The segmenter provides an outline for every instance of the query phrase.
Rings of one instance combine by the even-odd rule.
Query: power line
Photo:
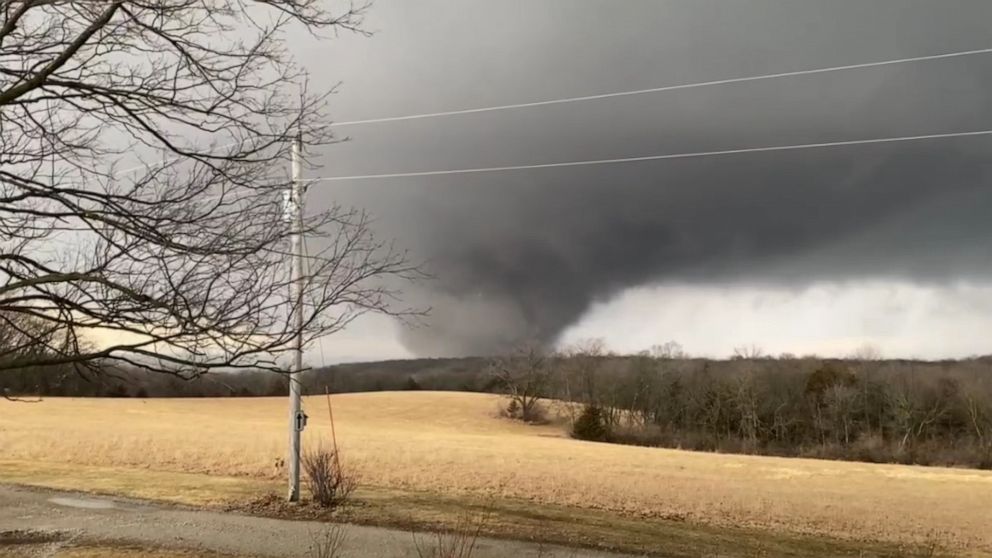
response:
[[[465,109],[347,121],[334,123],[331,127],[339,127],[411,120],[489,112],[595,100],[712,86],[808,75],[926,61],[992,53],[992,48],[979,49],[855,64],[742,77],[633,90],[520,103]]]
[[[526,108],[603,99],[729,84],[757,81],[875,67],[992,53],[992,48],[986,48],[872,62],[776,73],[674,85],[601,94],[560,98],[547,100],[418,114],[347,121],[333,123],[331,127],[340,127],[421,119]],[[151,168],[181,159],[183,156],[172,156],[164,159],[153,165],[142,164],[115,172],[114,178],[147,168]],[[229,147],[235,144],[224,144],[221,148]]]
[[[675,159],[698,158],[703,157],[778,151],[785,151],[872,144],[918,141],[962,137],[992,135],[992,129],[986,130],[880,138],[799,144],[733,149],[620,158],[573,161],[550,163],[443,170],[389,173],[312,178],[304,181],[311,182],[380,179],[479,173],[569,167],[602,165]]]

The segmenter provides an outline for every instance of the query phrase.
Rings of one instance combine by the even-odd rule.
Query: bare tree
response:
[[[661,344],[657,344],[652,346],[649,351],[650,356],[657,359],[672,360],[687,358],[687,354],[680,343],[672,340]]]
[[[85,374],[110,362],[188,377],[218,368],[245,367],[280,370],[277,357],[299,337],[305,342],[341,329],[364,311],[405,313],[393,305],[395,279],[416,276],[404,253],[375,238],[365,213],[340,207],[328,208],[305,217],[304,232],[324,239],[313,241],[303,295],[290,297],[288,263],[289,226],[283,222],[289,141],[299,134],[309,146],[331,143],[324,94],[309,93],[306,73],[295,65],[283,42],[286,33],[358,30],[363,9],[349,4],[333,14],[319,0],[0,0],[0,325],[14,333],[0,349],[0,371],[32,366],[70,366]],[[288,318],[291,305],[305,312],[302,329]],[[110,341],[85,343],[97,333]]]
[[[602,394],[599,388],[597,380],[600,375],[603,362],[607,354],[605,342],[597,337],[578,341],[562,349],[562,362],[560,367],[561,382],[566,388],[562,398],[568,401],[579,401],[591,405],[600,405]]]
[[[857,408],[859,393],[855,387],[841,384],[836,384],[827,389],[824,394],[823,403],[828,419],[829,429],[832,433],[834,441],[847,445],[851,443],[855,423],[854,419]]]
[[[538,345],[526,345],[517,349],[510,355],[494,359],[491,365],[491,372],[498,386],[505,390],[510,401],[511,415],[518,415],[520,419],[526,422],[533,422],[542,419],[540,401],[546,396],[552,380],[554,355],[550,355]]]
[[[871,434],[873,421],[881,429],[883,421],[882,413],[878,404],[873,400],[871,392],[875,374],[879,368],[882,357],[881,351],[876,345],[869,343],[864,343],[854,350],[849,357],[855,364],[857,374],[861,377],[862,391],[861,390],[863,417],[866,430]]]
[[[731,357],[732,360],[756,360],[765,358],[765,352],[761,347],[755,344],[751,344],[749,345],[738,346],[733,348],[733,353]]]
[[[876,362],[882,359],[882,353],[880,348],[876,345],[866,342],[859,346],[849,355],[848,359],[860,362]]]
[[[735,385],[736,390],[734,394],[736,399],[738,419],[738,427],[740,435],[748,444],[749,450],[753,451],[757,448],[759,434],[762,424],[759,408],[761,402],[758,389],[755,385],[754,372],[749,365],[736,380]]]
[[[44,357],[47,346],[53,342],[54,335],[43,324],[29,316],[13,315],[6,320],[0,320],[0,361],[16,361],[25,364],[18,371],[21,377],[15,379],[13,390],[9,384],[0,388],[0,396],[8,400],[27,401],[37,401],[37,399],[27,399],[16,397],[18,393],[28,392],[38,395],[46,395],[52,381],[58,379],[52,377],[55,371],[59,376],[61,371],[43,370],[29,364]],[[1,382],[5,384],[12,382]]]
[[[348,533],[343,525],[339,523],[324,523],[309,533],[311,541],[306,552],[306,558],[336,558],[340,556],[344,553],[344,549],[348,544]]]

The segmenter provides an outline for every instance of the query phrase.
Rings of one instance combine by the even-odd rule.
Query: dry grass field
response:
[[[926,543],[937,540],[946,547],[976,555],[992,553],[992,472],[779,458],[723,455],[581,442],[567,438],[559,426],[528,426],[496,417],[497,397],[483,394],[428,392],[383,393],[333,395],[337,434],[346,465],[354,470],[366,486],[434,494],[445,497],[495,495],[547,504],[605,511],[628,518],[682,520],[688,523],[823,535],[853,540]],[[0,460],[50,462],[273,479],[282,478],[275,461],[284,455],[286,402],[283,398],[221,399],[50,399],[37,403],[0,402]],[[330,444],[330,427],[323,396],[306,398],[305,407],[311,418],[305,437],[306,445]]]

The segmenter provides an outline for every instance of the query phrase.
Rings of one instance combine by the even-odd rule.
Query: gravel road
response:
[[[18,531],[49,532],[67,539],[77,538],[92,541],[122,541],[151,546],[264,557],[305,557],[315,535],[327,527],[322,523],[250,517],[238,514],[186,509],[139,501],[31,488],[0,485],[0,534]],[[385,558],[417,557],[413,536],[409,532],[383,528],[349,525],[341,525],[347,536],[342,557]],[[473,558],[515,557],[618,558],[625,555],[573,549],[494,539],[479,539]]]

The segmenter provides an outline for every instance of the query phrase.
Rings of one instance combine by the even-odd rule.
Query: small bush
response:
[[[861,435],[852,445],[851,452],[854,460],[873,463],[884,463],[892,461],[893,458],[891,449],[881,435],[877,433]]]
[[[503,418],[522,421],[531,424],[546,424],[549,422],[547,408],[540,402],[535,400],[529,401],[529,406],[525,408],[517,399],[511,398],[506,402],[500,402],[498,409],[499,416]]]
[[[347,541],[347,534],[340,524],[330,524],[324,526],[318,530],[310,532],[311,541],[306,554],[307,558],[336,558],[341,556],[343,548]]]
[[[522,409],[520,415],[521,420],[528,423],[537,425],[546,424],[549,422],[546,407],[540,402],[533,402],[528,409]]]
[[[344,473],[334,452],[319,448],[315,451],[307,452],[302,459],[302,466],[307,477],[313,501],[322,507],[329,508],[334,508],[345,502],[354,490],[356,484],[352,478]]]
[[[427,536],[419,536],[414,532],[413,537],[414,545],[418,558],[471,558],[477,548],[477,544],[481,534],[489,518],[489,512],[487,511],[477,516],[462,515],[452,531],[437,530]]]
[[[574,438],[591,441],[608,441],[610,438],[610,432],[607,426],[604,414],[600,407],[593,405],[587,405],[573,426],[572,435]]]
[[[515,399],[511,399],[505,408],[504,417],[516,419],[520,418],[520,405]]]

